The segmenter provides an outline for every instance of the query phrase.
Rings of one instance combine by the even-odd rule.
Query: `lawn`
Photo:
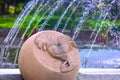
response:
[[[6,15],[2,15],[1,17],[0,15],[0,28],[11,28],[13,25],[17,17],[17,16]]]

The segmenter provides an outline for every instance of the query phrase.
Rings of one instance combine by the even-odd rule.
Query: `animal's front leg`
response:
[[[61,65],[60,69],[62,73],[63,72],[64,74],[64,72],[68,72],[72,70],[73,70],[73,66],[70,61],[64,61]]]

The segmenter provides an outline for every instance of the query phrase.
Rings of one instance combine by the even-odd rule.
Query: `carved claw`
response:
[[[37,46],[38,48],[43,50],[44,51],[48,50],[46,48],[46,44],[42,39],[36,38],[34,42]]]
[[[36,37],[34,41],[34,42],[39,49],[41,49],[42,45],[41,41],[43,40],[40,40],[40,39]]]
[[[69,61],[65,61],[61,66],[60,70],[62,70],[60,71],[64,73],[67,72],[72,71],[74,69],[72,65]]]
[[[42,46],[42,50],[45,51],[47,51],[47,48],[46,43],[43,42]]]

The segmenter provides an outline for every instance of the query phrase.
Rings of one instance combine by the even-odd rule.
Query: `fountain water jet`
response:
[[[27,4],[22,11],[18,17],[13,27],[8,34],[4,40],[1,49],[1,54],[0,58],[1,66],[5,67],[8,63],[11,63],[13,65],[7,67],[15,67],[17,63],[17,57],[21,46],[24,41],[24,38],[29,31],[29,30],[32,31],[28,34],[28,38],[31,35],[34,30],[34,29],[38,29],[38,31],[42,31],[48,28],[49,24],[51,26],[49,23],[51,20],[52,22],[52,18],[57,15],[58,17],[58,13],[56,13],[60,10],[63,10],[61,14],[59,12],[59,17],[55,22],[53,21],[52,30],[57,30],[66,33],[67,29],[70,34],[67,35],[69,35],[74,39],[72,40],[76,40],[79,38],[80,32],[84,27],[88,19],[89,20],[93,20],[98,21],[97,22],[92,33],[89,37],[94,37],[92,40],[91,47],[86,58],[88,58],[91,53],[91,51],[96,41],[96,39],[98,35],[103,28],[104,21],[110,18],[110,11],[113,3],[118,0],[113,0],[113,1],[107,4],[103,1],[104,5],[99,6],[101,7],[96,7],[100,4],[97,4],[97,0],[88,0],[84,1],[76,0],[66,0],[68,1],[62,0],[31,0],[31,1],[27,3]],[[24,24],[29,15],[32,15],[26,27],[25,27],[22,35],[17,43],[15,42],[18,35],[18,34],[23,27]],[[14,53],[15,57],[13,63],[9,62],[10,54],[11,56],[11,51],[10,51],[13,46],[15,48]],[[94,16],[89,19],[89,16],[92,16],[91,13],[92,10],[94,12]],[[111,26],[115,23],[116,19],[114,19],[110,25]],[[34,22],[36,19],[38,15],[39,17],[39,18],[35,23]],[[72,26],[72,31],[74,32],[69,32],[71,31],[66,28],[70,28],[70,30]],[[95,36],[95,37],[93,35],[94,32],[98,33]],[[99,21],[103,22],[99,26]],[[74,26],[69,24],[74,23],[75,23]],[[71,22],[72,18],[75,22]],[[6,62],[6,65],[3,65],[4,62]],[[107,7],[105,8],[101,8],[105,6]],[[115,16],[117,18],[119,14]],[[105,32],[105,35],[107,35],[107,32]],[[73,17],[76,15],[77,15],[77,17]],[[32,27],[30,27],[34,24],[34,26]],[[98,25],[99,27],[97,30]],[[99,12],[99,14],[96,13]],[[67,19],[64,18],[67,17]],[[88,22],[91,23],[90,21]],[[119,46],[119,41],[118,44]],[[62,25],[62,29],[61,27]],[[61,9],[62,8],[64,9]],[[96,16],[97,15],[99,16]],[[119,39],[119,36],[118,37]]]

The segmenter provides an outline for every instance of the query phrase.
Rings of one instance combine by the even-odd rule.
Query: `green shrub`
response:
[[[15,12],[15,6],[11,5],[10,4],[8,12],[13,15]]]
[[[19,3],[16,7],[15,9],[16,13],[20,13],[23,8],[24,4],[23,3]]]

